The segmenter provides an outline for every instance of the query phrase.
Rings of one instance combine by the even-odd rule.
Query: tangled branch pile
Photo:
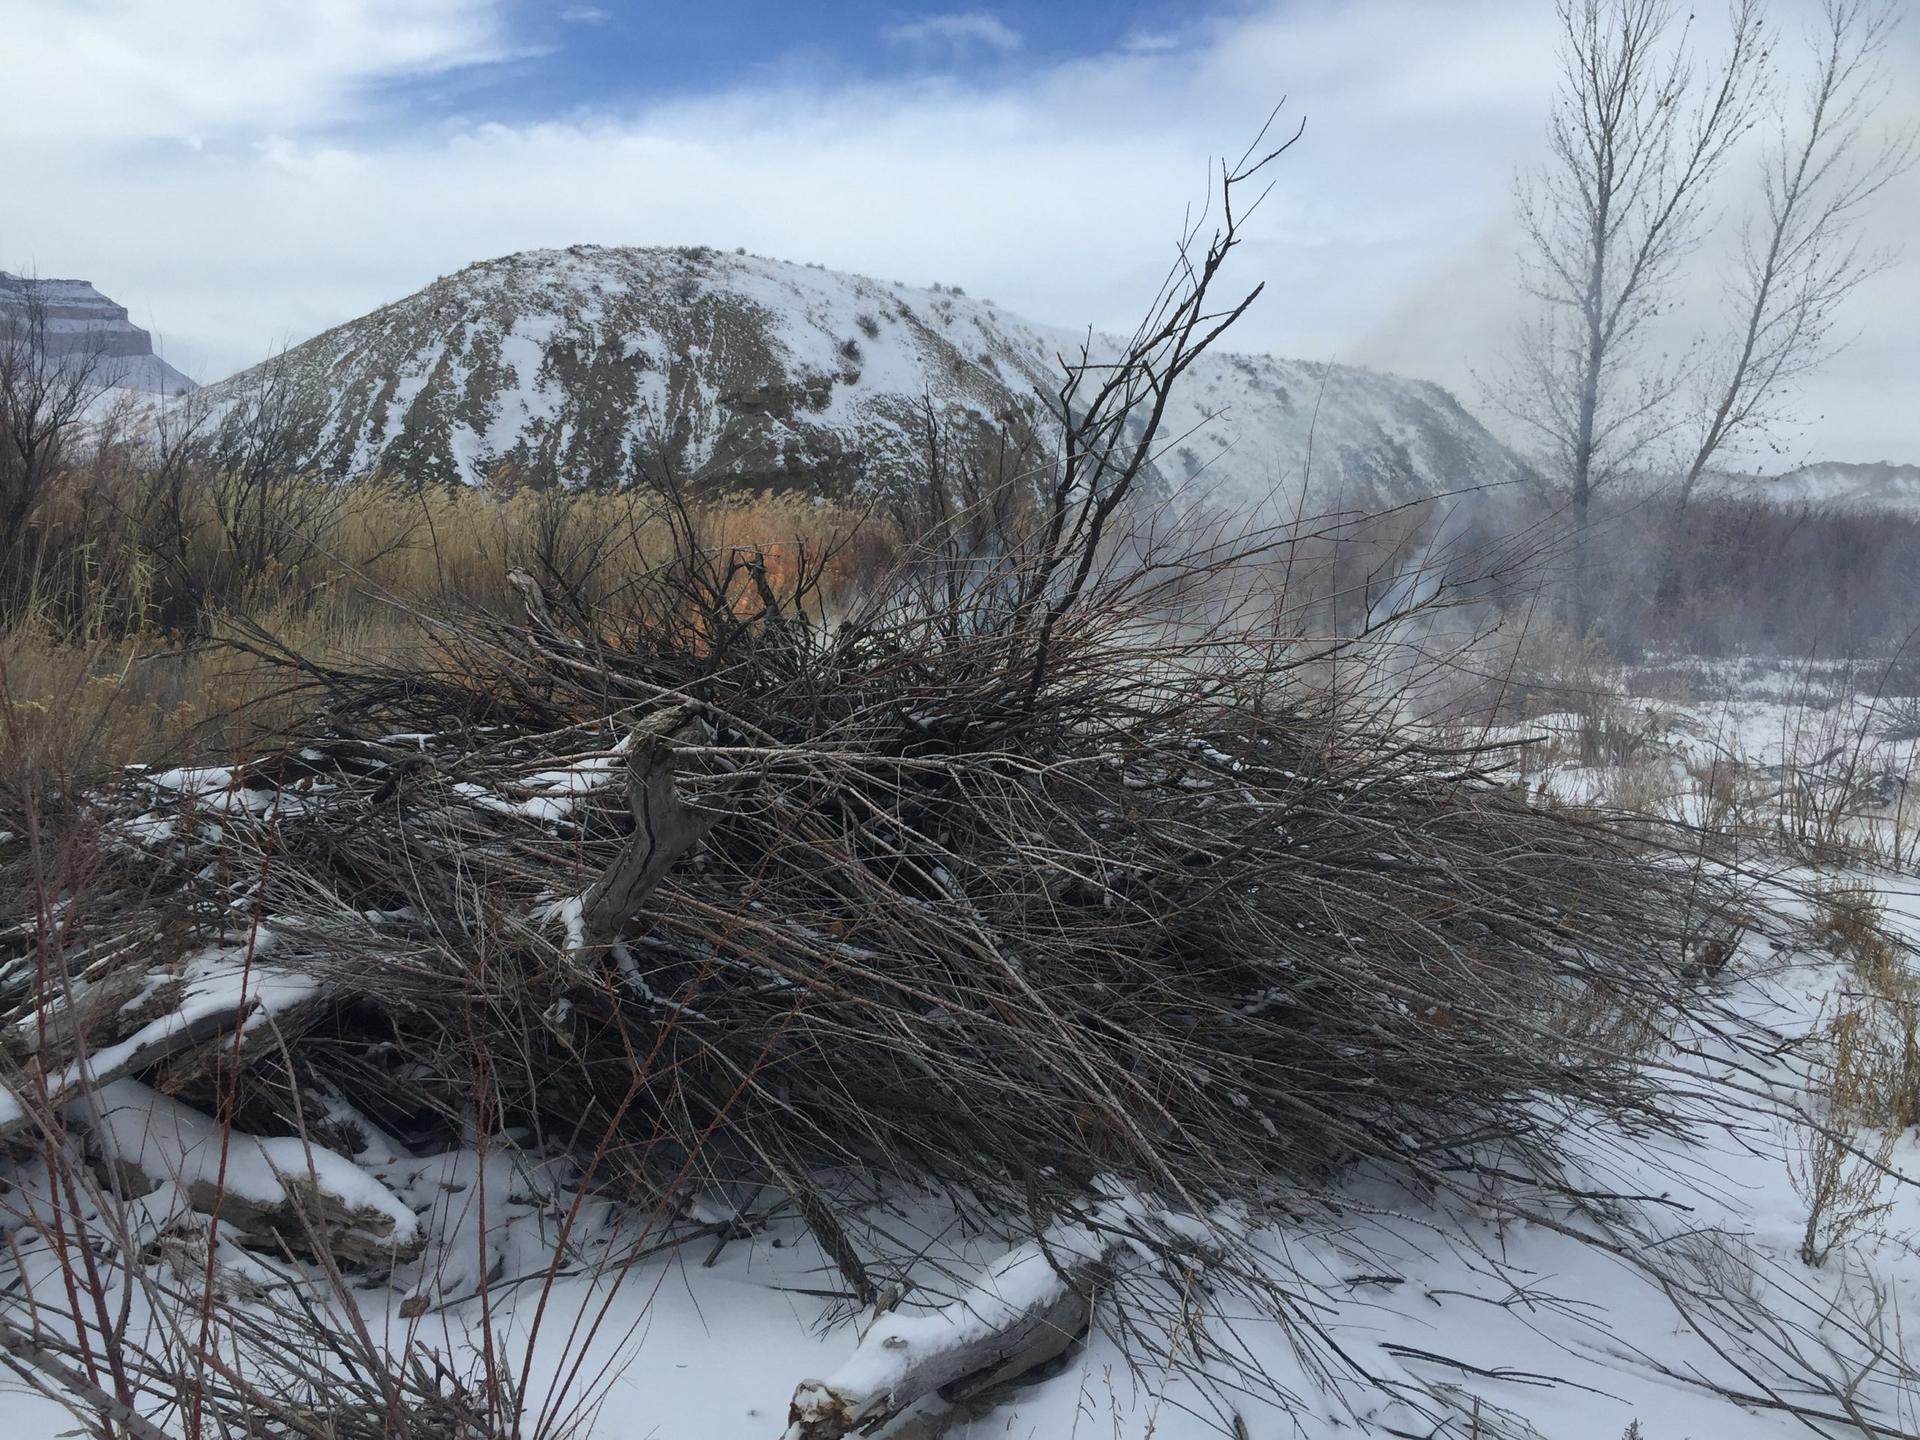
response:
[[[591,1157],[588,1184],[650,1201],[749,1184],[789,1194],[864,1303],[877,1291],[849,1218],[876,1181],[936,1182],[1044,1224],[1113,1179],[1197,1215],[1230,1201],[1298,1211],[1343,1167],[1374,1160],[1443,1186],[1491,1152],[1551,1185],[1557,1123],[1540,1097],[1660,1124],[1620,1020],[1651,1026],[1684,1002],[1690,945],[1726,926],[1687,871],[1659,867],[1603,827],[1545,808],[1475,772],[1480,760],[1349,724],[1266,647],[1148,626],[1155,588],[1118,577],[1061,616],[1039,684],[1018,624],[985,596],[958,613],[907,602],[829,631],[776,602],[738,616],[755,577],[739,557],[692,556],[660,594],[575,627],[472,618],[441,632],[438,666],[319,672],[322,724],[232,771],[131,777],[76,818],[107,836],[81,912],[56,923],[74,1013],[47,1004],[44,929],[28,920],[7,931],[4,1006],[17,1091],[56,1108],[76,1046],[212,1114],[237,1069],[239,1128],[283,1135],[330,1108],[421,1143],[452,1143],[478,1123]],[[252,974],[195,990],[194,959],[224,944]],[[26,845],[14,841],[7,890],[31,898]],[[247,998],[272,1003],[273,1024],[236,1031]]]
[[[1119,596],[1099,590],[1056,631],[1053,664],[1032,698],[1014,634],[912,615],[830,631],[769,615],[674,633],[653,616],[613,639],[477,620],[447,634],[438,670],[326,672],[325,728],[233,772],[130,780],[91,817],[117,837],[65,962],[88,985],[259,920],[272,939],[255,963],[316,981],[320,993],[278,1021],[299,1072],[402,1134],[464,1123],[471,1103],[468,1050],[483,1049],[502,1116],[550,1135],[617,1133],[620,1159],[668,1181],[792,1180],[834,1167],[934,1178],[1021,1200],[1116,1174],[1200,1206],[1373,1156],[1442,1169],[1463,1145],[1534,1137],[1541,1091],[1615,1108],[1634,1101],[1628,1058],[1567,1027],[1570,1014],[1670,1007],[1687,946],[1711,925],[1692,876],[1654,867],[1619,838],[1476,775],[1477,757],[1347,726],[1256,647],[1206,660],[1184,640],[1141,644]],[[31,955],[15,952],[7,1014],[19,1034],[37,1004]],[[635,848],[659,861],[623,890]],[[290,1077],[260,1075],[259,1106]]]

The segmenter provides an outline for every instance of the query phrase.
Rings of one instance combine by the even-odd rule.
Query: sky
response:
[[[1550,0],[1040,0],[993,6],[780,0],[0,0],[0,269],[91,279],[149,328],[172,363],[209,381],[481,259],[536,246],[705,243],[920,284],[955,284],[1043,323],[1127,329],[1163,273],[1187,207],[1206,198],[1209,162],[1242,149],[1277,104],[1284,124],[1307,123],[1228,278],[1266,291],[1232,336],[1235,348],[1363,364],[1441,381],[1485,414],[1481,381],[1524,313],[1516,288],[1514,176],[1542,159],[1554,55]],[[1799,422],[1753,463],[1771,469],[1811,459],[1920,461],[1920,252],[1898,254],[1842,316],[1851,343],[1798,397]],[[1753,187],[1744,163],[1730,168],[1674,318],[1675,338],[1719,323],[1717,276]],[[1891,253],[1920,228],[1920,176],[1909,174],[1880,198],[1865,239]],[[1889,53],[1889,125],[1920,119],[1920,15]],[[1773,0],[1787,59],[1815,0]]]

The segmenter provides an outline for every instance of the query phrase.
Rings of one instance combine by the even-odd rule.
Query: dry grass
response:
[[[1889,1208],[1881,1197],[1898,1132],[1885,1127],[1884,1061],[1874,1018],[1866,1007],[1848,1002],[1831,1015],[1819,1036],[1826,1066],[1821,1113],[1802,1122],[1800,1143],[1788,1147],[1789,1175],[1808,1212],[1800,1252],[1802,1262],[1821,1267],[1834,1250]]]
[[[1813,923],[1816,940],[1847,962],[1860,987],[1859,1000],[1871,1047],[1870,1086],[1862,1091],[1873,1124],[1895,1135],[1920,1125],[1920,979],[1909,952],[1887,928],[1884,903],[1875,892],[1835,884],[1822,888],[1815,896]]]
[[[1887,928],[1884,903],[1875,892],[1834,882],[1822,885],[1811,895],[1813,941],[1846,963],[1858,988],[1846,987],[1815,1039],[1821,1066],[1815,1091],[1818,1112],[1799,1122],[1797,1141],[1789,1150],[1789,1174],[1808,1212],[1800,1258],[1815,1267],[1887,1208],[1880,1198],[1895,1145],[1906,1130],[1920,1124],[1920,982],[1905,948]]]
[[[238,569],[211,494],[199,491],[188,504],[183,546],[168,560],[143,521],[137,473],[103,463],[66,477],[37,519],[37,551],[12,613],[0,618],[0,774],[84,772],[134,763],[175,763],[246,755],[255,737],[297,719],[299,702],[281,696],[283,682],[222,643],[237,625],[269,633],[291,650],[320,662],[405,662],[434,643],[426,612],[520,613],[522,601],[506,578],[517,567],[587,607],[603,605],[637,585],[669,556],[672,542],[656,501],[644,494],[410,490],[378,483],[334,486],[326,504],[255,569]],[[819,589],[831,604],[851,595],[900,556],[896,528],[881,516],[787,496],[705,505],[691,512],[703,545],[760,551],[775,587],[790,590],[801,563],[827,555]]]
[[[1814,896],[1813,925],[1816,942],[1848,963],[1859,980],[1873,993],[1884,994],[1899,985],[1905,969],[1898,944],[1886,929],[1884,900],[1874,891],[1834,882],[1821,887]]]

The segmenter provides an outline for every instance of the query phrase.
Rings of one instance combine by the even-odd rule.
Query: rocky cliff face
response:
[[[32,279],[0,272],[0,328],[19,327],[38,306],[40,342],[47,354],[72,363],[93,363],[97,380],[108,387],[175,395],[197,388],[194,382],[154,353],[149,332],[131,323],[127,309],[109,299],[84,279]]]
[[[1059,390],[1059,355],[1076,351],[1082,337],[1029,323],[953,289],[909,287],[802,265],[705,249],[578,248],[520,253],[477,264],[291,350],[281,359],[210,388],[215,403],[234,405],[273,378],[284,382],[303,420],[301,446],[312,465],[337,475],[383,472],[452,483],[507,473],[580,485],[618,484],[661,467],[724,478],[743,487],[837,494],[885,493],[920,476],[927,406],[949,424],[983,429]],[[1198,363],[1168,422],[1159,480],[1176,495],[1244,508],[1272,495],[1282,504],[1362,506],[1471,487],[1526,483],[1528,470],[1438,386],[1346,367],[1219,353]]]

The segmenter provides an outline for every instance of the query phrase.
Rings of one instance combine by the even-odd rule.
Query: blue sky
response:
[[[1234,335],[1240,348],[1374,365],[1441,381],[1475,404],[1477,378],[1518,320],[1512,180],[1540,157],[1554,63],[1548,0],[1112,0],[1010,6],[602,0],[3,0],[0,148],[13,198],[0,214],[0,267],[91,278],[155,332],[170,360],[210,380],[480,259],[537,245],[707,243],[923,284],[955,283],[1041,322],[1124,328],[1162,273],[1187,205],[1205,195],[1209,160],[1240,148],[1277,102],[1308,125],[1230,278],[1268,290]],[[1808,387],[1772,465],[1796,458],[1920,459],[1920,256],[1906,255],[1862,293],[1846,320],[1856,343]],[[1868,243],[1896,248],[1920,230],[1920,175],[1884,195]],[[1890,120],[1920,116],[1920,24],[1907,25],[1892,61]],[[1712,264],[1703,263],[1675,315],[1676,338],[1711,325],[1721,296]],[[1753,188],[1741,181],[1720,197],[1703,261],[1724,253]],[[1815,0],[1772,0],[1788,37]]]
[[[570,103],[613,104],[715,90],[739,89],[803,75],[812,82],[868,80],[890,77],[997,79],[1126,46],[1149,48],[1173,44],[1210,7],[1145,0],[1057,0],[1024,6],[967,8],[842,0],[820,4],[782,3],[778,0],[712,0],[708,3],[667,4],[604,0],[599,4],[571,3],[522,8],[524,34],[553,49],[525,66],[530,85],[519,95],[506,77],[491,98],[533,109],[564,110]]]
[[[652,3],[648,0],[520,0],[500,7],[499,48],[443,71],[398,76],[382,86],[366,113],[345,123],[364,134],[409,124],[457,124],[477,119],[513,123],[633,110],[706,94],[772,89],[842,87],[866,84],[1011,85],[1064,64],[1114,52],[1146,54],[1178,50],[1214,18],[1248,9],[1241,0],[1213,5],[1155,0],[1051,0],[1025,6],[967,7],[882,0],[782,3],[778,0],[709,0],[705,3]]]

